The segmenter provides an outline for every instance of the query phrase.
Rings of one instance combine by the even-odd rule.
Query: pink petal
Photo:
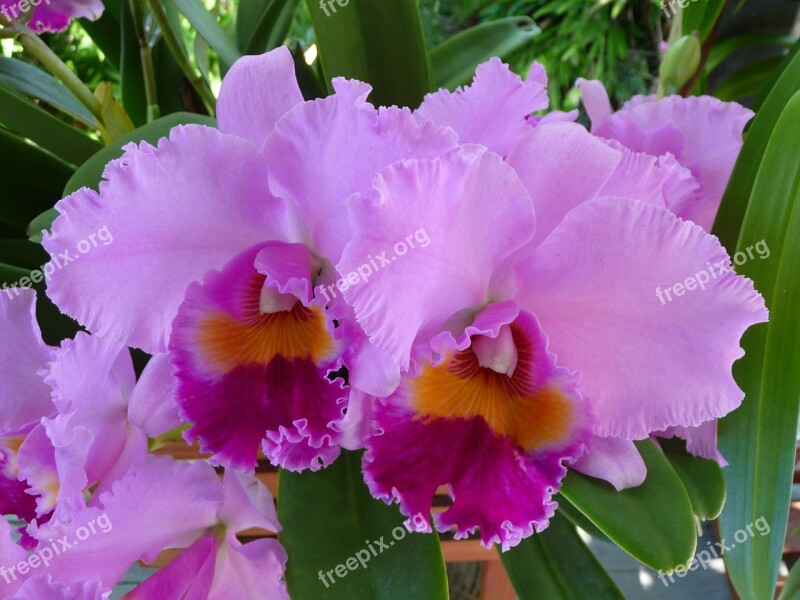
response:
[[[145,143],[138,148],[128,145],[124,157],[107,165],[100,194],[85,188],[56,204],[61,214],[53,225],[53,233],[43,241],[45,247],[56,259],[67,251],[75,260],[56,269],[47,292],[59,307],[88,327],[92,332],[157,354],[166,350],[171,324],[188,286],[210,269],[218,268],[252,244],[282,236],[283,205],[269,194],[265,175],[266,165],[258,151],[245,141],[202,126],[180,126],[155,148]],[[81,255],[79,249],[99,237],[102,241]]]
[[[334,426],[341,418],[348,394],[338,382],[329,380],[327,374],[340,368],[340,348],[333,336],[333,326],[317,306],[306,308],[298,301],[290,310],[261,314],[260,303],[266,277],[256,272],[254,265],[263,244],[243,253],[228,264],[223,271],[208,273],[203,282],[191,285],[175,322],[171,350],[178,380],[178,400],[185,418],[194,425],[185,435],[190,439],[199,438],[202,449],[214,454],[213,461],[251,471],[256,465],[258,446],[263,443],[266,454],[273,463],[292,470],[317,469],[330,463],[339,453],[339,433]]]
[[[79,527],[90,527],[90,523],[95,523],[95,533],[55,557],[48,570],[56,580],[68,582],[99,578],[107,587],[112,587],[136,560],[151,562],[165,549],[190,545],[203,531],[217,524],[217,515],[223,501],[221,484],[214,470],[205,462],[190,463],[166,457],[150,456],[136,464],[125,477],[114,485],[112,490],[100,498],[100,506],[89,508],[74,517],[72,523],[42,529],[39,533],[42,548],[49,546],[48,538],[67,536],[67,542],[74,542]]]
[[[217,116],[219,129],[224,133],[232,134],[250,141],[260,150],[265,140],[271,134],[280,118],[294,107],[304,101],[296,79],[293,59],[287,47],[281,46],[267,53],[256,56],[243,56],[234,63],[224,78],[217,103]]]
[[[266,598],[273,600],[290,600],[282,577],[288,557],[284,549],[275,539],[261,539],[242,545],[230,534],[227,544],[223,546],[221,554],[218,558],[218,568],[208,600],[227,600],[235,598],[239,600],[262,600]]]
[[[354,307],[358,320],[374,344],[386,352],[403,368],[408,368],[411,348],[415,342],[424,342],[437,333],[448,319],[463,311],[466,326],[473,316],[465,313],[480,309],[497,289],[493,282],[503,262],[530,239],[534,231],[533,207],[529,196],[514,173],[499,156],[477,146],[466,146],[457,151],[431,161],[409,161],[387,168],[375,181],[375,192],[368,197],[354,198],[350,205],[355,234],[337,268],[342,275],[371,271],[368,283],[359,283],[344,290],[345,298]]]
[[[679,216],[694,221],[707,230],[711,229],[723,194],[742,146],[744,128],[753,116],[753,112],[735,103],[726,103],[712,97],[691,97],[669,96],[660,100],[653,96],[637,96],[617,112],[593,126],[591,131],[598,136],[617,140],[632,150],[660,156],[668,152],[674,155],[681,164],[690,169],[702,188],[702,193],[699,201],[678,212]]]
[[[449,126],[458,133],[460,143],[474,143],[483,145],[502,156],[506,156],[519,139],[528,132],[530,126],[526,119],[532,112],[548,108],[549,101],[546,87],[547,81],[544,69],[540,64],[534,62],[526,82],[515,74],[498,57],[478,66],[472,85],[453,92],[443,90],[427,95],[416,113],[421,119],[430,121],[441,126]]]
[[[0,434],[14,432],[39,421],[43,417],[53,414],[55,410],[50,398],[50,391],[38,373],[50,360],[48,348],[43,342],[35,314],[36,293],[32,290],[11,288],[0,292],[0,336],[4,342],[0,344]]]
[[[379,403],[376,412],[376,434],[368,441],[364,464],[365,478],[374,496],[388,502],[399,501],[401,512],[411,518],[405,524],[416,531],[429,531],[428,518],[438,486],[450,484],[454,503],[446,512],[433,515],[437,528],[443,532],[455,526],[457,540],[479,528],[483,544],[501,543],[503,551],[518,544],[520,540],[544,529],[556,508],[551,496],[559,489],[566,467],[583,453],[591,425],[586,405],[582,402],[571,374],[555,365],[554,356],[547,351],[547,340],[532,315],[522,312],[512,326],[513,338],[519,353],[519,362],[513,376],[503,379],[508,394],[496,399],[491,389],[482,389],[489,402],[503,400],[503,404],[480,408],[480,402],[464,391],[485,384],[487,369],[473,370],[472,350],[449,355],[449,363],[423,371],[419,377],[406,377],[395,395]],[[457,390],[431,385],[431,377],[461,379]],[[541,418],[547,413],[547,423],[532,434],[527,418]],[[499,426],[524,438],[513,439],[498,431]],[[507,376],[490,372],[490,381],[496,381]],[[494,425],[485,419],[482,410],[490,411]]]
[[[518,269],[521,288],[518,303],[536,314],[551,339],[551,346],[561,364],[582,373],[581,389],[597,406],[597,436],[640,439],[671,426],[695,426],[728,413],[741,403],[743,395],[731,375],[732,364],[744,354],[738,343],[745,329],[768,318],[763,299],[753,288],[752,282],[729,271],[730,262],[718,240],[697,227],[654,205],[620,198],[610,198],[587,202],[570,212],[561,224]],[[704,271],[709,282],[668,302],[659,301],[658,292],[695,276]]]
[[[593,436],[590,446],[590,451],[582,457],[578,461],[572,468],[587,475],[607,481],[613,485],[618,491],[639,486],[644,482],[647,474],[646,466],[633,441],[615,438]]]
[[[728,462],[719,451],[717,445],[717,436],[718,420],[712,420],[695,427],[672,427],[663,432],[658,432],[657,435],[664,438],[677,437],[686,441],[686,447],[688,452],[693,455],[710,460],[717,461],[722,467],[727,466]]]
[[[277,533],[282,530],[277,516],[274,498],[266,486],[254,476],[234,471],[229,469],[225,474],[224,485],[224,504],[220,513],[220,521],[225,523],[232,532],[238,532],[253,528],[259,528]]]
[[[179,415],[177,401],[177,380],[173,374],[173,370],[168,353],[163,353],[152,357],[142,373],[130,397],[128,416],[130,422],[143,430],[151,437],[156,437],[179,427],[182,423]]]
[[[159,570],[129,593],[123,596],[122,600],[207,600],[214,576],[216,565],[216,555],[218,548],[218,542],[210,531],[203,535],[166,566]]]
[[[407,109],[389,108],[376,109],[365,100],[371,89],[367,84],[336,78],[333,84],[336,92],[333,96],[298,106],[282,119],[263,148],[270,168],[270,187],[277,196],[291,201],[294,208],[294,239],[306,243],[316,255],[336,263],[351,234],[345,203],[354,192],[367,193],[377,172],[391,164],[402,159],[431,158],[454,147],[452,132],[428,124],[419,125]]]

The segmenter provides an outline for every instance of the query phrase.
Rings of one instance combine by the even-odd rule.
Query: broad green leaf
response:
[[[196,124],[214,126],[216,122],[212,118],[191,113],[174,113],[151,122],[118,139],[111,145],[104,148],[83,164],[68,181],[62,195],[66,196],[83,187],[87,187],[97,190],[105,167],[109,162],[122,156],[123,152],[122,147],[132,142],[139,143],[144,141],[154,145],[163,137],[168,136],[171,129],[181,124]]]
[[[7,157],[0,161],[0,181],[5,190],[0,196],[0,221],[20,227],[22,231],[33,218],[48,208],[61,198],[61,190],[74,171],[72,167],[36,146],[0,128],[0,156]]]
[[[700,40],[705,41],[714,29],[727,3],[727,0],[703,0],[690,2],[683,10],[683,30],[685,34],[689,34],[694,31],[700,31]],[[673,0],[666,0],[669,5]]]
[[[445,41],[430,52],[430,58],[434,88],[446,88],[452,90],[471,81],[477,66],[495,56],[503,57],[520,48],[541,31],[529,17],[511,17],[483,23],[459,33]]]
[[[647,466],[647,478],[641,486],[618,492],[608,483],[571,471],[565,479],[561,494],[615,543],[642,563],[656,570],[667,571],[691,560],[696,546],[697,538],[691,502],[681,480],[659,448],[652,441],[646,440],[636,444]]]
[[[746,139],[725,192],[713,231],[731,254],[735,251],[740,231],[757,172],[774,129],[782,112],[796,91],[800,90],[800,51],[794,56],[759,109],[746,134]]]
[[[730,578],[742,600],[758,600],[771,597],[778,575],[788,518],[795,459],[798,413],[800,406],[800,364],[796,359],[796,349],[800,344],[800,272],[797,268],[797,258],[800,254],[800,155],[797,151],[797,141],[800,136],[800,91],[787,103],[768,142],[755,181],[737,246],[739,252],[763,239],[771,251],[767,259],[746,261],[739,269],[742,274],[752,279],[770,309],[770,324],[753,327],[743,337],[744,358],[734,365],[736,381],[746,394],[743,405],[720,423],[720,451],[731,463],[724,473],[730,497],[720,518],[720,535],[730,539],[762,518],[769,525],[770,534],[750,537],[725,556]]]
[[[566,517],[556,513],[547,529],[524,540],[517,546],[506,552],[500,552],[500,557],[520,600],[581,600],[588,598],[595,600],[624,600],[622,593],[580,537],[575,528]]]
[[[800,600],[800,563],[795,563],[794,567],[792,568],[788,578],[785,583],[782,591],[778,599],[779,600]]]
[[[721,512],[725,502],[726,490],[722,470],[717,462],[690,455],[686,450],[685,442],[677,438],[659,440],[660,445],[673,468],[681,479],[689,495],[696,516],[703,520],[712,520],[717,518]]]
[[[241,55],[234,43],[230,40],[212,14],[206,9],[201,0],[174,0],[178,8],[197,31],[217,53],[222,61],[230,67]]]
[[[786,48],[790,48],[796,39],[792,36],[774,34],[757,34],[748,33],[729,37],[715,44],[709,54],[705,67],[709,72],[715,68],[734,53],[744,48],[751,46],[774,46]]]
[[[559,513],[568,519],[574,525],[582,529],[594,538],[605,543],[611,543],[611,540],[601,531],[581,512],[566,500],[561,501],[557,495]]]
[[[243,54],[259,54],[272,49],[282,44],[290,28],[300,0],[240,0],[239,9],[236,22],[237,45]]]
[[[782,61],[782,56],[760,59],[747,64],[727,77],[714,92],[714,96],[724,101],[740,101],[749,96],[755,96],[770,79],[774,71]]]
[[[416,0],[327,0],[321,3],[317,0],[308,0],[307,4],[317,37],[317,45],[327,83],[338,75],[371,83],[374,89],[369,99],[376,105],[395,105],[414,108],[420,104],[431,86],[429,67],[421,20]]]
[[[388,506],[372,497],[362,478],[361,469],[361,453],[344,452],[332,466],[317,472],[292,473],[281,470],[278,511],[283,530],[279,538],[291,558],[287,565],[286,579],[292,600],[393,600],[404,599],[447,600],[448,594],[445,567],[437,534],[409,533],[403,524],[404,519],[396,506]]]
[[[95,120],[88,110],[69,89],[50,75],[34,66],[19,60],[0,55],[0,83],[5,85],[25,95],[41,100],[85,123],[91,127],[95,127]]]
[[[25,97],[0,84],[0,119],[5,126],[16,133],[31,140],[65,161],[75,164],[81,163],[102,148],[102,144],[79,130],[58,119]]]
[[[800,38],[797,38],[787,53],[783,58],[783,62],[775,69],[771,75],[771,79],[766,83],[757,99],[753,102],[752,111],[760,112],[762,106],[767,98],[775,88],[778,82],[800,52]]]

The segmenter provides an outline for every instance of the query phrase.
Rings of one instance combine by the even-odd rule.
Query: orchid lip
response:
[[[518,351],[511,331],[508,325],[504,325],[500,329],[496,338],[480,335],[475,337],[472,342],[472,349],[478,359],[480,366],[494,371],[512,378],[518,362]]]

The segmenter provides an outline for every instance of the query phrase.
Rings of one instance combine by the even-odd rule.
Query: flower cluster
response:
[[[768,319],[764,302],[749,280],[735,274],[719,241],[708,233],[739,151],[749,110],[709,98],[637,97],[614,113],[600,83],[581,81],[592,131],[575,122],[578,114],[546,112],[546,75],[537,63],[524,82],[496,58],[480,66],[471,87],[431,94],[417,110],[371,106],[365,83],[335,78],[333,96],[304,102],[288,50],[238,60],[225,77],[218,104],[218,128],[181,125],[155,146],[133,144],[106,168],[99,192],[84,188],[56,204],[60,214],[43,244],[53,257],[104,226],[114,231],[114,240],[52,275],[47,295],[88,330],[54,349],[43,344],[35,319],[33,291],[0,300],[0,432],[2,511],[30,522],[19,543],[0,529],[0,564],[8,565],[102,514],[114,527],[55,557],[49,567],[12,581],[13,598],[35,598],[42,588],[100,599],[135,560],[152,561],[164,548],[184,548],[178,558],[127,597],[285,598],[283,549],[272,539],[241,545],[235,534],[251,527],[280,531],[271,495],[252,473],[260,456],[289,471],[325,469],[344,449],[364,449],[364,479],[375,498],[398,503],[410,530],[427,531],[436,488],[449,484],[454,502],[432,524],[461,538],[478,530],[483,543],[508,549],[547,525],[557,506],[553,499],[569,466],[621,489],[641,484],[647,471],[633,441],[655,436],[684,438],[691,453],[723,461],[716,448],[716,422],[744,399],[731,374],[745,329]],[[181,462],[148,454],[148,440],[182,427],[186,438],[211,455],[210,464]],[[652,292],[711,264],[725,264],[727,270],[699,292],[664,306]],[[128,346],[153,355],[137,382]],[[226,468],[222,482],[211,465]]]

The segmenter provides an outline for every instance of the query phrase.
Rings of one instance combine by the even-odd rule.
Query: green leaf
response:
[[[690,455],[686,450],[685,442],[677,438],[659,440],[660,445],[673,468],[681,479],[689,495],[695,515],[702,520],[712,520],[718,517],[722,510],[725,502],[726,490],[722,470],[717,462]]]
[[[431,84],[428,60],[421,20],[416,0],[340,0],[327,0],[322,5],[316,0],[308,0],[307,4],[315,29],[319,54],[327,82],[339,76],[370,82],[374,89],[369,99],[376,105],[395,105],[415,108],[421,103]]]
[[[200,0],[173,0],[180,10],[197,31],[217,53],[222,61],[230,67],[241,55],[234,43],[230,40],[212,14],[208,11]]]
[[[430,59],[433,76],[434,88],[446,88],[452,90],[471,81],[477,66],[495,56],[503,57],[520,48],[541,31],[529,17],[511,17],[483,23],[459,33],[445,41],[430,52]]]
[[[500,557],[520,600],[582,600],[586,598],[624,600],[622,593],[580,537],[575,528],[564,516],[556,513],[547,529],[524,540],[517,546],[506,552],[500,552]]]
[[[448,596],[446,574],[438,534],[409,533],[396,506],[388,506],[372,497],[364,483],[361,472],[361,453],[344,452],[332,466],[317,472],[292,473],[281,470],[278,512],[283,528],[279,538],[291,558],[287,566],[286,579],[292,600],[392,600],[409,598],[431,600],[446,600]]]
[[[731,254],[735,251],[740,231],[757,173],[767,146],[780,116],[791,98],[800,88],[800,52],[797,52],[786,67],[770,93],[769,93],[748,129],[744,144],[725,192],[713,231]]]
[[[800,344],[800,314],[796,308],[800,299],[800,274],[796,262],[800,252],[800,156],[797,152],[797,141],[800,136],[800,91],[789,101],[774,128],[758,170],[737,246],[739,252],[763,240],[770,252],[767,259],[746,261],[739,269],[742,274],[752,279],[771,310],[769,325],[752,327],[743,338],[744,358],[734,365],[736,381],[746,394],[743,405],[720,423],[720,450],[731,463],[724,473],[730,496],[720,519],[720,535],[729,539],[761,519],[769,525],[770,535],[754,536],[725,555],[730,578],[742,600],[758,600],[772,596],[780,566],[790,504],[795,459],[798,413],[800,406],[800,365],[796,359],[796,349]]]
[[[641,486],[618,492],[608,483],[571,471],[565,479],[561,494],[615,543],[635,558],[653,569],[667,571],[691,560],[696,546],[697,538],[691,502],[684,486],[667,459],[652,441],[647,440],[636,443],[647,467],[647,478]]]
[[[705,41],[714,29],[727,3],[727,0],[703,0],[690,2],[683,10],[683,31],[687,35],[694,31],[699,31],[701,40]]]
[[[81,131],[58,119],[25,97],[0,84],[0,118],[5,126],[12,131],[35,142],[40,146],[66,161],[75,164],[81,163],[103,147],[99,141],[91,138]]]
[[[153,121],[118,139],[112,144],[102,149],[82,165],[68,181],[63,191],[64,197],[83,187],[87,187],[97,190],[105,167],[109,162],[122,156],[123,152],[122,147],[132,142],[139,143],[144,141],[156,146],[159,139],[167,136],[172,128],[184,124],[197,124],[215,127],[215,120],[209,117],[190,113],[175,113]]]
[[[726,78],[714,92],[714,96],[724,101],[734,101],[757,95],[762,88],[771,78],[772,74],[782,61],[782,57],[774,56],[761,59],[748,63]]]
[[[771,78],[763,88],[761,93],[758,98],[754,101],[752,108],[755,112],[760,112],[762,106],[767,98],[775,88],[778,82],[800,52],[800,38],[798,38],[783,58],[783,62],[771,73]]]
[[[31,220],[61,198],[61,190],[74,171],[72,167],[36,146],[0,128],[0,156],[8,157],[0,161],[0,180],[6,191],[0,195],[0,221],[20,227],[24,229]]]
[[[0,55],[0,83],[5,85],[27,96],[41,100],[83,122],[91,127],[95,127],[95,120],[87,109],[70,90],[50,75],[34,66],[19,60]]]
[[[291,26],[292,21],[299,5],[299,0],[240,0],[239,9],[236,22],[237,45],[243,54],[258,54],[273,49],[282,44]]]
[[[782,591],[778,599],[779,600],[796,600],[800,599],[800,562],[797,562],[792,568],[788,578],[785,583]]]
[[[144,86],[144,77],[138,40],[133,16],[131,12],[130,3],[126,0],[121,9],[120,50],[120,84],[122,105],[136,126],[144,125],[147,121],[147,103]]]
[[[792,36],[773,34],[747,33],[729,37],[715,44],[711,50],[705,65],[706,71],[711,71],[729,57],[739,50],[752,46],[774,46],[786,48],[790,48],[796,39]]]

